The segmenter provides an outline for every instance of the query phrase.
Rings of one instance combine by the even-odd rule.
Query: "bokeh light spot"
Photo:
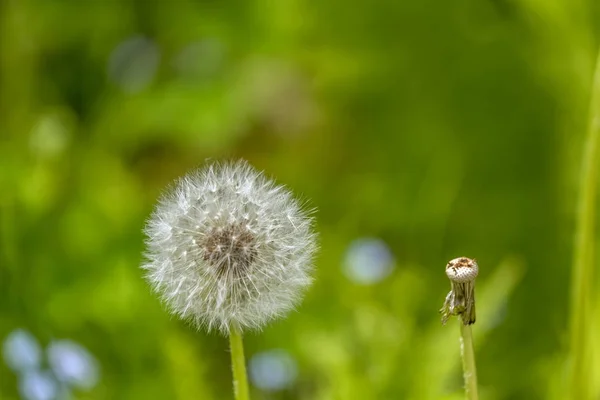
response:
[[[255,386],[266,391],[276,391],[284,389],[290,386],[295,380],[297,376],[297,366],[293,357],[285,351],[280,349],[275,349],[256,354],[250,359],[249,371],[250,379]]]
[[[108,74],[109,78],[126,92],[131,93],[135,93],[147,87],[153,79],[157,71],[160,59],[160,53],[158,47],[149,39],[144,37],[136,36],[125,40],[115,48],[110,57],[108,65]]]
[[[17,329],[10,333],[6,338],[3,345],[3,354],[7,366],[16,372],[22,372],[37,368],[39,367],[41,360],[41,348],[35,337],[30,333],[21,329]]]
[[[23,399],[30,400],[55,400],[59,392],[59,385],[49,372],[33,370],[34,371],[29,371],[22,376],[19,382],[19,391]]]
[[[355,283],[364,284],[374,284],[386,278],[392,271],[394,267],[394,258],[388,246],[381,239],[375,238],[361,238],[352,242],[348,248],[343,266],[343,270],[346,276]]]
[[[98,381],[99,375],[99,370],[97,362],[93,356],[82,346],[70,340],[61,340],[53,342],[48,346],[47,353],[49,362],[52,369],[58,380],[66,384],[83,389],[89,389],[95,386]]]

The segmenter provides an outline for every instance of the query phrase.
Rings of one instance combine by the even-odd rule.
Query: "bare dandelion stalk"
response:
[[[236,400],[245,400],[249,398],[242,337],[242,331],[249,329],[259,329],[272,319],[283,316],[298,303],[304,291],[311,282],[312,262],[316,246],[316,237],[313,231],[313,220],[287,189],[267,179],[244,161],[224,164],[213,164],[193,172],[181,179],[160,200],[146,226],[147,261],[141,267],[146,270],[146,277],[171,312],[201,327],[222,332],[230,337],[231,355]]]
[[[577,214],[577,222],[572,275],[570,325],[570,355],[569,388],[568,398],[579,399],[589,399],[593,397],[592,390],[593,383],[592,374],[593,359],[590,349],[592,334],[592,321],[594,317],[591,307],[594,277],[593,271],[594,263],[594,255],[597,188],[598,170],[600,166],[600,53],[599,51],[594,74],[590,96],[590,104],[588,128],[585,140],[583,158],[580,172],[579,195]]]
[[[478,400],[477,374],[475,360],[471,325],[460,324],[461,330],[461,336],[460,340],[461,348],[461,353],[463,368],[463,375],[465,386],[466,398],[472,400]]]
[[[478,265],[475,260],[464,257],[460,257],[452,260],[446,265],[446,273],[451,282],[451,290],[446,297],[444,304],[440,312],[442,315],[442,323],[446,324],[448,320],[451,316],[459,316],[461,320],[460,329],[461,334],[460,341],[461,354],[463,367],[463,374],[465,385],[466,398],[469,400],[478,400],[477,376],[471,326],[476,321],[475,300],[475,290],[474,292],[475,279],[478,274]]]

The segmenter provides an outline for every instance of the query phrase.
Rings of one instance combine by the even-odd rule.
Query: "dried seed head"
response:
[[[474,290],[475,280],[478,274],[478,264],[474,259],[470,259],[466,257],[461,257],[452,260],[448,263],[445,270],[447,275],[451,282],[451,290],[446,297],[443,307],[440,311],[442,314],[442,322],[444,325],[451,316],[460,316],[465,325],[469,325],[475,323],[476,318],[475,305],[475,294]]]
[[[466,257],[460,257],[450,261],[446,267],[446,274],[451,281],[461,283],[472,281],[477,277],[478,273],[478,265],[474,259],[470,259]]]
[[[160,200],[146,226],[147,261],[141,266],[147,271],[147,279],[173,312],[200,325],[227,333],[233,324],[241,328],[259,328],[272,319],[282,315],[294,307],[311,281],[312,261],[316,246],[311,217],[284,187],[275,184],[245,162],[214,164],[193,172],[181,179]]]

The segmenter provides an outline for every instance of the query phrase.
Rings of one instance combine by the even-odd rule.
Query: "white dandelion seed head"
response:
[[[478,264],[474,259],[470,259],[466,257],[460,257],[449,261],[446,267],[446,274],[451,281],[458,283],[464,283],[474,281],[478,274]]]
[[[231,327],[258,329],[273,318],[282,316],[295,307],[311,280],[312,266],[316,243],[312,217],[285,187],[275,184],[244,161],[219,164],[215,163],[197,170],[178,180],[173,188],[163,195],[146,225],[146,261],[141,267],[147,271],[147,279],[172,312],[201,326],[227,333]]]

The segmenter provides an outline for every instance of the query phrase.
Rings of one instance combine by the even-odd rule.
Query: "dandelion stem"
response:
[[[466,400],[478,400],[477,377],[471,326],[472,325],[466,325],[461,321],[459,321],[461,332],[460,342],[461,346],[461,354],[463,366],[463,375],[465,384]]]
[[[233,378],[234,396],[235,400],[249,400],[249,393],[243,345],[242,335],[239,329],[234,324],[230,330],[229,337],[230,335],[230,342],[231,358],[233,374]]]
[[[591,306],[591,298],[593,290],[593,268],[594,262],[593,249],[595,241],[594,234],[595,211],[597,194],[596,189],[600,156],[600,53],[599,51],[590,93],[590,104],[588,126],[584,145],[579,184],[579,196],[577,214],[576,236],[574,248],[571,295],[570,350],[569,398],[585,400],[592,397],[591,390],[592,379],[591,370],[592,363],[590,350],[592,313]]]

